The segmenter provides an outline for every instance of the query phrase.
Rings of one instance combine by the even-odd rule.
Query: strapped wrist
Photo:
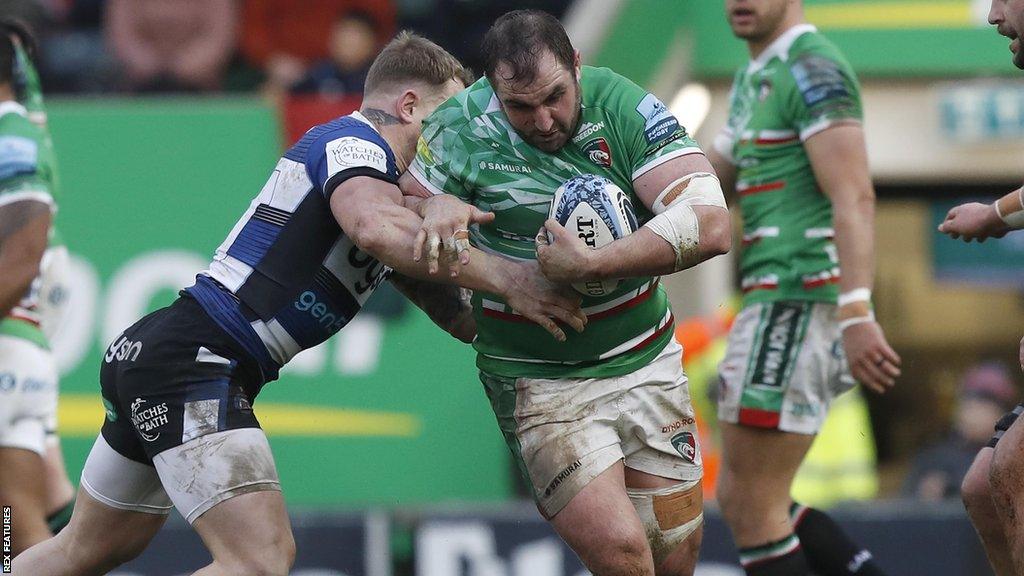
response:
[[[873,312],[870,312],[866,315],[853,317],[842,320],[839,321],[839,328],[841,333],[846,331],[846,329],[856,325],[875,322],[875,317]]]
[[[1000,220],[1012,229],[1017,229],[1024,228],[1024,186],[1011,193],[995,201],[993,204],[996,214]]]
[[[870,306],[872,294],[871,288],[856,288],[842,293],[838,296],[837,303],[838,307],[843,307],[849,304],[857,302],[866,302]]]

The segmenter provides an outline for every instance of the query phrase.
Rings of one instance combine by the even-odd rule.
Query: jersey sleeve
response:
[[[0,206],[22,200],[35,200],[53,206],[54,202],[50,185],[44,175],[40,165],[40,142],[38,138],[34,138],[24,130],[0,129]],[[10,128],[10,122],[4,122],[6,128]]]
[[[472,200],[470,190],[466,183],[470,153],[467,147],[467,141],[461,137],[458,130],[451,127],[446,117],[446,112],[450,114],[450,110],[440,109],[424,122],[415,158],[409,169],[410,174],[425,188],[433,194],[450,194],[468,202]]]
[[[332,130],[316,139],[306,151],[306,169],[311,180],[329,201],[338,185],[352,177],[363,176],[374,178],[397,185],[397,173],[393,154],[387,144],[380,135],[368,127],[359,126]]]
[[[861,123],[863,115],[859,87],[852,69],[845,61],[819,53],[809,52],[792,56],[788,64],[794,82],[784,100],[786,108],[785,114],[798,133],[802,141],[834,125],[844,123]]]
[[[632,172],[631,179],[635,180],[652,169],[672,159],[686,155],[701,152],[700,148],[665,104],[653,94],[648,92],[625,78],[620,78],[618,122],[621,135],[628,148],[627,154]]]

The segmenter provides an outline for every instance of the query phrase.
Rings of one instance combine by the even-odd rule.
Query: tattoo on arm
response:
[[[472,309],[470,301],[472,295],[472,291],[453,285],[445,285],[415,280],[395,273],[391,278],[393,285],[426,313],[439,326],[447,330],[452,328],[467,314],[471,313]]]
[[[394,125],[400,124],[401,120],[397,117],[382,110],[373,108],[368,108],[361,111],[363,115],[377,126]]]

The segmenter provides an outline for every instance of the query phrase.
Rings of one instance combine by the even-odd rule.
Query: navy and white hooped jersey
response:
[[[354,245],[335,220],[329,205],[330,195],[342,181],[357,176],[367,176],[397,184],[398,170],[392,150],[368,120],[357,112],[310,129],[278,162],[266,184],[216,252],[208,270],[197,276],[196,284],[187,290],[221,326],[261,363],[267,382],[276,378],[278,369],[297,353],[325,341],[350,321],[390,270]]]

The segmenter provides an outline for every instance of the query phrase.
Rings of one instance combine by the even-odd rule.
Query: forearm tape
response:
[[[658,195],[651,209],[657,215],[644,225],[668,243],[676,254],[675,271],[691,267],[700,262],[700,231],[699,220],[693,208],[698,205],[726,207],[724,196],[718,179],[710,173],[692,173],[671,183]]]

